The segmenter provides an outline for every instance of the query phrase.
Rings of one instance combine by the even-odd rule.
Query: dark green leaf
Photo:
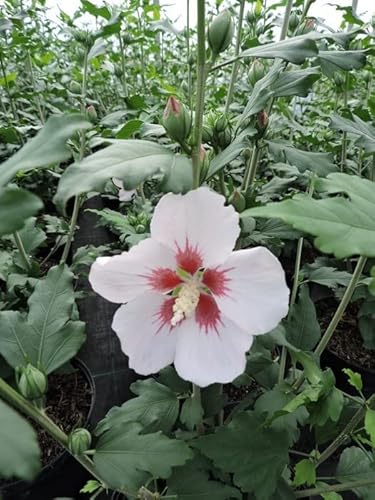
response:
[[[190,430],[192,430],[202,421],[203,415],[203,410],[201,402],[199,398],[195,398],[191,396],[184,400],[182,407],[180,417],[181,422]]]
[[[10,234],[20,229],[24,226],[25,220],[36,214],[41,209],[43,205],[40,199],[33,194],[23,189],[21,189],[13,186],[0,189],[0,214],[6,214],[6,217],[0,217],[0,237],[4,235]]]
[[[375,472],[373,460],[371,460],[366,452],[359,448],[353,446],[346,449],[342,452],[336,472],[336,478],[343,483],[364,480],[374,480],[374,485],[360,487],[354,490],[357,495],[364,500],[373,500],[375,497]]]
[[[362,147],[369,153],[375,153],[375,129],[370,123],[366,123],[357,116],[356,115],[352,115],[353,120],[341,117],[337,115],[333,115],[331,118],[331,127],[337,130],[341,130],[350,134],[357,136],[359,136],[356,142],[357,145]]]

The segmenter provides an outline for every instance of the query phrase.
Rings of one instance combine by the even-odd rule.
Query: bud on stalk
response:
[[[46,392],[48,387],[48,381],[46,375],[41,371],[29,363],[26,367],[18,369],[18,388],[20,393],[27,399],[33,401],[42,398]]]
[[[90,432],[86,429],[82,428],[77,428],[71,432],[68,438],[68,447],[73,455],[81,455],[90,448],[91,443],[92,439]]]
[[[170,96],[167,103],[163,116],[162,123],[168,134],[172,139],[180,143],[184,143],[191,131],[191,116],[189,110],[185,106],[172,96]]]
[[[89,105],[86,109],[86,112],[87,116],[92,123],[95,123],[97,119],[97,115],[95,107],[93,105]]]
[[[220,53],[226,50],[230,44],[232,40],[234,32],[234,26],[231,15],[227,9],[213,19],[208,28],[208,41],[214,57],[215,57]]]
[[[265,69],[264,64],[260,61],[256,59],[255,59],[251,66],[249,71],[248,78],[249,83],[253,86],[260,80],[265,76]]]

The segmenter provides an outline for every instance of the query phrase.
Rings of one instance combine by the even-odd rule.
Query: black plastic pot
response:
[[[0,485],[0,495],[3,500],[51,500],[55,498],[64,496],[78,498],[77,493],[90,477],[86,470],[66,451],[64,451],[42,469],[39,475],[34,482],[30,483],[25,481],[17,481]],[[89,385],[92,396],[89,412],[84,427],[90,429],[92,425],[92,418],[94,411],[96,400],[96,389],[94,380],[87,366],[80,359],[75,359],[72,364],[83,373]]]
[[[341,358],[334,353],[326,349],[321,356],[321,362],[322,366],[331,368],[336,378],[336,386],[340,389],[352,395],[357,395],[356,389],[348,383],[348,378],[342,370],[348,368],[355,372],[359,373],[362,377],[363,385],[363,393],[367,398],[375,392],[375,371],[367,368],[364,368],[356,364],[351,360],[346,360]]]

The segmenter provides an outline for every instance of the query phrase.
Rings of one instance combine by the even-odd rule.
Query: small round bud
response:
[[[87,116],[92,123],[95,123],[97,120],[97,113],[95,107],[92,105],[91,105],[87,107],[86,112]]]
[[[81,85],[77,82],[73,80],[70,83],[69,88],[70,92],[74,93],[75,94],[80,94],[81,92]]]
[[[144,233],[146,229],[145,225],[142,224],[138,224],[135,228],[136,233],[138,234],[142,234]]]
[[[209,125],[205,124],[204,123],[202,130],[202,142],[204,143],[208,143],[208,144],[212,143],[213,137],[213,130]]]
[[[35,400],[39,399],[46,393],[48,386],[48,381],[46,375],[41,371],[29,363],[25,368],[20,368],[18,371],[19,376],[18,381],[18,387],[19,391],[26,399],[31,400]]]
[[[229,199],[229,203],[234,207],[237,212],[241,213],[246,207],[246,200],[243,194],[238,190],[234,190]]]
[[[191,116],[189,110],[185,106],[172,96],[170,96],[167,103],[163,116],[162,123],[168,134],[172,139],[180,143],[184,143],[191,131]]]
[[[214,56],[216,56],[220,53],[227,49],[231,42],[233,37],[234,31],[234,26],[231,15],[228,10],[224,10],[224,11],[214,18],[210,24],[208,28],[208,39],[209,45],[212,51]]]
[[[256,59],[255,59],[251,66],[249,71],[248,78],[249,83],[253,86],[255,85],[257,81],[261,80],[265,75],[265,73],[266,73],[264,64],[260,61]]]
[[[295,33],[298,37],[298,35],[302,35],[311,32],[315,27],[315,20],[311,18],[307,18],[302,24],[296,31]]]
[[[299,24],[300,20],[300,18],[296,10],[293,10],[291,14],[289,20],[289,30],[292,32],[294,32],[297,28]]]
[[[71,432],[68,438],[68,447],[73,455],[81,455],[90,448],[91,443],[92,439],[90,432],[84,428],[77,428]]]
[[[257,116],[257,123],[260,130],[264,130],[267,126],[268,122],[268,115],[266,111],[264,110],[260,112],[259,112]]]
[[[122,38],[124,45],[128,45],[132,43],[132,38],[130,34],[126,33],[122,36]]]
[[[224,149],[231,143],[232,137],[232,133],[230,124],[228,119],[226,115],[223,114],[218,117],[214,123],[213,131],[214,135],[214,142],[220,149]]]

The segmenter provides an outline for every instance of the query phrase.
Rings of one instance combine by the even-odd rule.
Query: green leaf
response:
[[[366,63],[366,56],[364,51],[354,50],[356,51],[335,51],[319,51],[319,59],[320,63],[328,63],[331,65],[336,66],[336,68],[348,71],[354,69],[359,69],[363,67]]]
[[[320,398],[310,411],[309,423],[316,428],[318,426],[325,426],[329,420],[336,422],[338,421],[341,415],[344,405],[344,398],[343,394],[340,390],[333,386],[330,391],[324,396]]]
[[[229,425],[218,429],[214,434],[201,437],[194,441],[194,445],[205,455],[214,461],[214,464],[225,472],[234,473],[234,481],[244,492],[253,492],[258,500],[268,500],[276,489],[279,480],[285,467],[288,463],[288,438],[284,433],[271,428],[263,428],[263,418],[249,411],[236,416]]]
[[[315,68],[308,68],[308,69],[289,71],[287,71],[281,74],[271,87],[273,97],[278,97],[297,96],[306,97],[309,93],[314,82],[316,82],[320,77],[320,72]]]
[[[116,138],[119,139],[127,139],[132,136],[135,132],[139,131],[142,126],[144,122],[141,120],[137,119],[133,119],[128,121],[116,134]]]
[[[184,156],[175,156],[174,160],[171,164],[169,169],[167,170],[163,180],[160,185],[160,189],[164,192],[169,193],[167,192],[180,193],[185,193],[192,189],[193,182],[192,169],[192,163],[190,159]]]
[[[373,460],[371,460],[366,452],[359,448],[354,446],[345,449],[341,454],[338,466],[335,475],[338,481],[343,483],[357,481],[373,479],[375,483],[375,472]],[[373,500],[375,497],[375,484],[374,485],[360,487],[353,490],[362,500]]]
[[[57,205],[63,208],[70,198],[89,191],[103,192],[106,182],[114,176],[123,180],[125,189],[133,189],[147,178],[158,173],[164,175],[169,171],[175,160],[175,156],[173,152],[166,148],[150,141],[136,140],[124,140],[116,142],[108,147],[85,158],[82,162],[69,166],[61,177],[56,195],[54,200]]]
[[[167,481],[168,489],[168,495],[177,495],[178,500],[226,500],[234,498],[242,498],[241,493],[236,489],[220,482],[211,480],[207,471],[198,468],[197,464],[192,461],[181,467],[174,468],[172,475]]]
[[[191,396],[185,400],[182,406],[180,417],[181,422],[190,430],[193,430],[195,426],[201,422],[203,418],[203,410],[201,402],[199,398],[195,398]]]
[[[327,153],[304,151],[293,147],[290,143],[271,141],[267,141],[267,143],[271,153],[276,157],[278,161],[285,161],[291,165],[297,167],[300,172],[303,173],[308,170],[309,171],[314,172],[321,177],[338,170],[336,165],[334,164],[332,154]]]
[[[0,189],[0,214],[6,214],[6,217],[0,217],[0,237],[14,232],[21,229],[23,227],[26,220],[37,213],[43,206],[41,200],[33,194],[23,189],[11,186],[6,188]]]
[[[345,271],[340,271],[335,268],[331,267],[322,266],[315,269],[307,274],[309,282],[313,282],[327,287],[333,289],[337,288],[339,285],[347,287],[349,283],[352,276],[351,274]]]
[[[45,241],[47,237],[44,231],[40,228],[36,226],[36,217],[31,217],[26,221],[25,225],[18,233],[22,241],[25,250],[27,254],[31,254],[35,250]]]
[[[321,493],[323,500],[343,500],[343,497],[339,494],[335,492],[329,492],[327,493]],[[328,486],[327,484],[326,486]]]
[[[366,123],[357,116],[353,114],[352,116],[352,120],[335,115],[331,116],[331,127],[334,129],[343,131],[356,136],[360,136],[356,140],[357,145],[364,148],[367,153],[375,153],[375,129],[370,123]]]
[[[167,434],[172,430],[179,413],[179,401],[177,394],[167,387],[157,382],[153,379],[135,381],[131,386],[131,390],[139,396],[129,400],[120,407],[115,407],[110,410],[106,416],[97,426],[94,434],[99,435],[106,431],[126,422],[138,422],[147,428],[147,432],[161,431]]]
[[[357,389],[357,391],[362,391],[363,385],[361,374],[352,371],[352,370],[348,368],[344,368],[342,371],[348,376],[348,383]]]
[[[313,57],[319,53],[315,41],[303,37],[298,37],[298,36],[290,39],[258,46],[246,50],[240,53],[239,57],[276,58],[280,58],[294,64],[302,64],[306,58]]]
[[[339,259],[356,255],[375,257],[375,219],[369,215],[375,211],[375,194],[373,182],[359,177],[341,173],[334,173],[321,180],[321,187],[331,193],[346,193],[349,198],[338,197],[315,200],[304,194],[298,194],[291,199],[276,203],[271,203],[265,206],[249,209],[243,212],[244,216],[265,217],[272,217],[279,218],[296,228],[316,236],[314,242],[318,249],[326,253],[332,253]]]
[[[0,328],[2,332],[0,339],[0,352],[11,366],[15,367],[30,363],[49,374],[71,359],[78,351],[85,339],[83,322],[75,321],[70,321],[74,300],[74,293],[72,284],[73,274],[64,266],[55,266],[50,269],[44,279],[37,281],[33,292],[28,301],[29,311],[27,321],[19,312],[11,311],[0,312]]]
[[[320,327],[318,322],[314,302],[310,299],[309,288],[306,284],[300,287],[298,302],[292,306],[289,317],[285,324],[286,333],[286,337],[289,342],[299,349],[306,351],[313,350],[320,339],[321,334]]]
[[[169,439],[161,433],[141,434],[142,428],[141,424],[128,422],[115,427],[101,435],[96,444],[93,460],[98,473],[105,483],[113,489],[119,489],[129,492],[131,496],[136,496],[136,492],[149,476],[166,479],[172,474],[172,468],[183,464],[192,457],[192,452],[185,443],[176,439]]]
[[[365,421],[365,428],[367,433],[369,434],[373,447],[375,447],[375,410],[369,408],[366,410]]]
[[[304,459],[296,464],[295,469],[295,475],[293,483],[296,486],[300,486],[305,484],[309,486],[316,484],[316,474],[315,467],[312,461],[308,459]]]
[[[12,179],[18,171],[27,171],[39,167],[47,167],[52,164],[61,162],[70,158],[71,154],[71,150],[66,144],[67,140],[76,132],[81,129],[87,129],[92,125],[80,115],[76,114],[68,115],[54,116],[50,117],[44,126],[35,137],[28,141],[16,154],[0,165],[0,186],[4,185]]]
[[[93,493],[99,489],[100,487],[101,489],[101,484],[99,481],[95,480],[88,480],[85,485],[80,491],[80,493]]]
[[[40,457],[40,452],[36,433],[29,423],[15,411],[2,401],[0,399],[0,440],[1,444],[0,463],[0,477],[7,479],[15,477],[26,480],[31,480],[35,478],[41,468]]]

